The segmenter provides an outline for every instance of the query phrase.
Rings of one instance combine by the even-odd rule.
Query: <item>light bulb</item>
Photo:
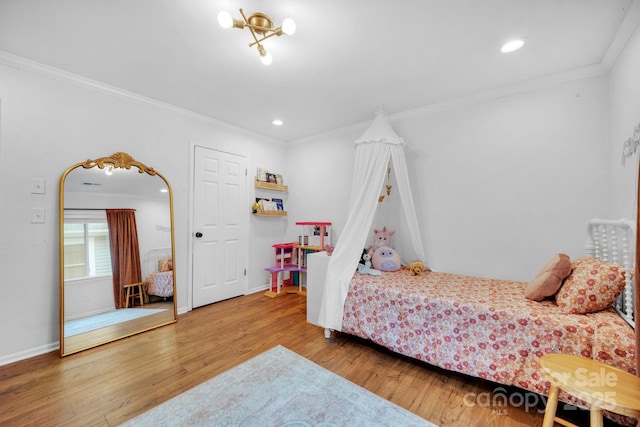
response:
[[[282,30],[285,34],[290,35],[294,34],[296,30],[296,24],[294,20],[290,18],[286,18],[283,22],[281,28],[282,26]]]
[[[105,174],[109,176],[112,175],[113,171],[113,165],[107,165],[105,168]]]
[[[265,51],[264,54],[261,54],[261,60],[264,65],[270,65],[272,62],[272,57],[270,53]]]
[[[226,29],[226,28],[230,28],[233,24],[233,19],[228,11],[220,11],[217,16],[217,19],[220,26]]]

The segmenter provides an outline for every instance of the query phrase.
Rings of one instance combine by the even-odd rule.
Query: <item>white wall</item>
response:
[[[573,257],[583,255],[586,224],[589,218],[607,215],[609,179],[607,131],[607,86],[605,77],[596,77],[438,112],[392,120],[392,126],[406,142],[407,160],[428,264],[436,270],[480,276],[529,281],[553,254],[564,251]],[[295,203],[305,204],[296,208],[297,216],[304,220],[316,219],[333,221],[339,227],[345,223],[353,161],[353,142],[365,129],[352,130],[321,137],[302,145],[297,145],[288,151],[289,164],[307,164],[305,171],[297,170],[292,175],[299,186],[291,196]]]
[[[283,147],[281,143],[210,120],[123,96],[41,72],[28,64],[24,67],[0,66],[0,263],[2,295],[0,302],[0,364],[57,348],[59,336],[58,235],[57,208],[59,178],[66,168],[78,162],[123,151],[161,172],[171,184],[174,192],[177,290],[178,309],[181,313],[188,309],[187,292],[187,268],[191,239],[189,235],[190,213],[189,189],[191,178],[190,151],[193,143],[246,156],[249,164],[247,211],[254,196],[253,179],[256,164],[286,173]],[[264,243],[278,241],[284,233],[282,223],[275,221],[264,223],[251,219],[248,275],[250,291],[266,286],[263,268],[271,262],[271,254],[264,250]],[[31,178],[45,178],[47,194],[31,194]],[[31,224],[30,220],[31,208],[46,208],[45,224]]]
[[[416,175],[419,217],[424,227],[425,248],[429,262],[435,269],[463,274],[529,281],[553,254],[563,251],[573,257],[584,255],[586,223],[590,218],[605,215],[608,184],[608,169],[603,159],[608,158],[606,78],[598,77],[502,98],[480,104],[404,121],[397,125],[397,129],[412,144],[414,153],[409,156],[411,168]]]
[[[621,163],[623,142],[632,137],[635,128],[640,125],[640,71],[640,27],[638,27],[613,66],[609,74],[610,132],[609,136],[612,152],[611,163],[613,182],[611,190],[612,198],[609,208],[611,218],[636,218],[636,188],[638,177],[639,152],[630,158],[626,159],[624,168]]]
[[[291,165],[289,175],[292,184],[289,188],[289,201],[288,205],[291,213],[287,230],[288,240],[296,240],[297,236],[301,234],[302,228],[296,226],[294,222],[327,221],[332,222],[332,237],[334,244],[343,229],[346,219],[352,178],[354,153],[353,142],[360,134],[362,130],[358,129],[345,132],[341,132],[310,142],[294,144],[287,149],[287,163]]]

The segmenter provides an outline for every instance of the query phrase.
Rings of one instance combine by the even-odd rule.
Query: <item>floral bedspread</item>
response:
[[[168,297],[173,296],[173,271],[166,271],[164,272],[155,272],[148,275],[144,283],[146,287],[146,294],[163,297]]]
[[[608,363],[635,374],[635,358],[634,331],[611,309],[587,315],[566,314],[552,301],[535,302],[525,298],[522,291],[527,283],[474,277],[426,271],[422,276],[410,276],[406,269],[377,276],[354,274],[345,304],[342,331],[373,341],[394,351],[446,369],[482,378],[506,385],[512,385],[541,394],[548,394],[549,383],[542,376],[538,360],[540,356],[549,353],[562,353],[578,355]],[[561,396],[561,400],[572,401],[568,396]]]

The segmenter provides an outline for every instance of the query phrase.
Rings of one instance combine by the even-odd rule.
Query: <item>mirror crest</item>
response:
[[[114,168],[120,168],[129,170],[133,166],[138,167],[140,173],[146,173],[153,176],[158,175],[154,168],[146,166],[146,165],[136,160],[128,154],[123,152],[117,152],[109,157],[104,157],[93,160],[90,159],[81,164],[82,168],[89,169],[95,167],[102,169],[111,167]]]

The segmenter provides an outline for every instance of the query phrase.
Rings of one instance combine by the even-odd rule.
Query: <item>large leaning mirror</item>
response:
[[[173,203],[171,186],[162,174],[122,152],[106,157],[87,160],[69,167],[61,177],[59,191],[60,264],[60,355],[64,356],[177,321],[174,260]]]

